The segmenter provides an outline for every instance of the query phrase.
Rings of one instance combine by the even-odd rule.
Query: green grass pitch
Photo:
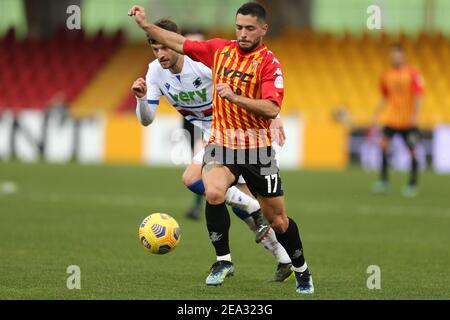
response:
[[[134,166],[111,166],[27,164],[13,163],[0,163],[0,181],[13,181],[17,186],[17,193],[0,193],[0,299],[450,299],[450,190],[450,177],[426,172],[421,175],[419,197],[405,200],[399,192],[407,178],[402,174],[392,174],[392,191],[387,195],[379,196],[369,193],[370,186],[377,176],[373,173],[366,173],[354,167],[342,172],[282,171],[288,214],[296,220],[301,231],[306,257],[314,278],[316,294],[306,297],[296,293],[293,278],[282,284],[268,282],[275,269],[275,259],[259,245],[255,244],[253,235],[241,221],[230,212],[232,224],[230,234],[232,255],[236,270],[234,277],[227,279],[221,287],[206,287],[204,282],[215,255],[208,238],[204,218],[199,222],[184,219],[184,212],[191,204],[193,196],[181,183],[181,169]],[[180,245],[170,254],[161,256],[147,254],[138,242],[137,227],[144,217],[153,212],[165,212],[175,217],[183,229]],[[68,265],[78,265],[81,269],[81,290],[67,290]],[[378,265],[381,270],[381,290],[369,290],[366,285],[369,265]]]

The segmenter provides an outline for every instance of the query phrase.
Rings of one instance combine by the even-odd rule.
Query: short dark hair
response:
[[[180,31],[176,23],[172,21],[167,18],[162,18],[153,23],[159,27],[163,29],[177,33],[180,33]],[[157,43],[158,42],[154,39],[148,34],[147,35],[148,43],[153,44]]]
[[[238,9],[236,14],[249,15],[255,16],[259,19],[263,21],[267,20],[266,19],[266,11],[264,7],[260,4],[255,2],[249,2],[244,4]]]
[[[393,50],[404,51],[404,48],[402,44],[400,43],[393,43],[390,45],[390,49]]]

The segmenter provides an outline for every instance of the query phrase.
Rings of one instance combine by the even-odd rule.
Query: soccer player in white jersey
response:
[[[204,145],[203,136],[201,130],[196,126],[187,120],[182,115],[182,127],[185,131],[185,135],[190,145],[193,156],[203,149]],[[196,220],[200,219],[202,210],[201,210],[203,199],[204,201],[204,195],[193,193],[194,202],[185,213],[185,217],[191,219]],[[193,30],[184,30],[184,35],[187,39],[198,41],[202,41],[206,40],[203,31],[199,30],[191,29]]]
[[[174,51],[148,38],[156,59],[149,64],[146,79],[140,78],[133,83],[132,89],[137,99],[136,114],[141,124],[147,126],[153,122],[159,102],[160,97],[164,95],[171,105],[190,122],[201,129],[205,141],[209,139],[212,117],[212,71],[204,65]],[[240,177],[238,187],[234,186],[228,189],[226,196],[226,203],[231,206],[234,213],[245,222],[254,233],[256,242],[262,242],[265,248],[277,258],[278,264],[273,281],[283,282],[291,275],[291,261],[283,246],[279,243],[273,230],[264,223],[258,201],[251,197],[244,180]],[[183,174],[183,182],[189,190],[199,195],[204,195],[204,186],[201,177],[201,170],[204,148],[193,157],[192,161]],[[154,23],[164,29],[175,32],[179,32],[176,24],[168,19],[162,19]],[[285,138],[282,125],[278,124],[280,139],[283,143]]]

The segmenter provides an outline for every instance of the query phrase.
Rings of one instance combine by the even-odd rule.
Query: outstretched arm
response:
[[[184,54],[183,49],[183,45],[186,38],[180,35],[180,34],[163,29],[147,21],[144,8],[140,6],[135,5],[129,10],[128,15],[133,16],[137,24],[146,32],[157,42],[170,48],[179,53]]]

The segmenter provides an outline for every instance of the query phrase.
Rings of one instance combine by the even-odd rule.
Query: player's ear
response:
[[[264,23],[261,28],[262,28],[263,32],[263,36],[265,36],[267,34],[269,27],[267,23]]]

